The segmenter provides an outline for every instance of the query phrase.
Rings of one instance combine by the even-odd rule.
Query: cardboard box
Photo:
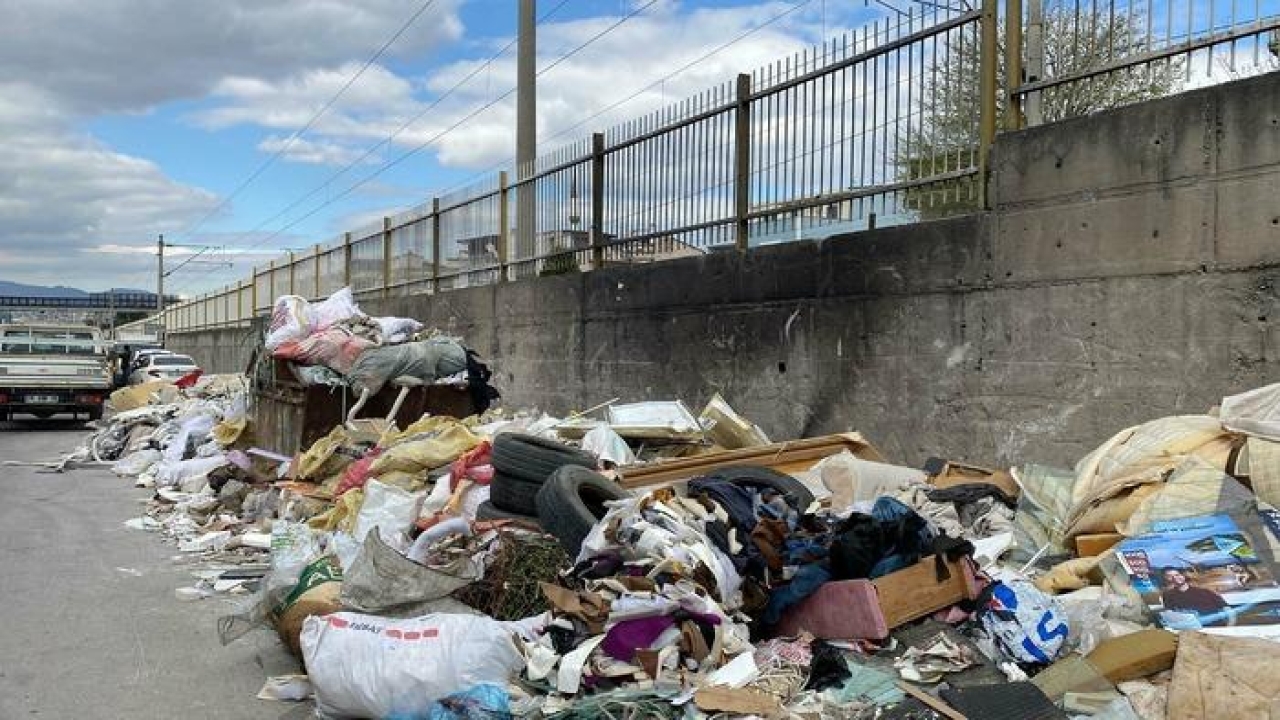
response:
[[[994,485],[1012,498],[1019,497],[1021,489],[1011,475],[1006,470],[995,470],[965,463],[937,458],[931,458],[925,463],[924,472],[931,476],[929,482],[940,489],[964,484],[983,483]]]

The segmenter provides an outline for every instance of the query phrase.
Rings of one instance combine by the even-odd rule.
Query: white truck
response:
[[[85,414],[91,420],[101,418],[105,401],[112,390],[112,375],[107,358],[107,343],[99,330],[88,326],[34,323],[36,324],[0,324],[0,420],[10,420],[15,414],[26,413],[44,419],[60,413]]]

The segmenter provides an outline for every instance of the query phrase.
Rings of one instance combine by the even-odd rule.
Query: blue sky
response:
[[[104,0],[90,5],[74,0],[0,0],[0,8],[16,20],[0,30],[0,175],[0,279],[98,289],[114,286],[150,287],[154,280],[153,246],[158,232],[179,243],[211,244],[227,249],[210,255],[233,266],[192,264],[170,278],[170,287],[185,294],[206,291],[247,275],[251,265],[293,247],[311,246],[374,218],[413,206],[503,164],[514,150],[514,96],[439,138],[445,127],[514,86],[514,46],[456,91],[448,88],[515,38],[516,0],[435,0],[355,83],[257,178],[236,192],[423,4],[425,0],[231,0],[158,6],[147,0]],[[880,5],[832,0],[565,0],[539,0],[539,68],[636,10],[633,17],[539,79],[540,138],[554,135],[753,27],[758,31],[583,128],[540,147],[544,151],[620,120],[643,114],[875,18],[893,14]],[[321,205],[395,157],[432,139],[424,150],[337,202]],[[385,144],[304,203],[298,200],[380,141]],[[259,247],[260,241],[313,210],[315,214]],[[390,143],[385,140],[406,120],[427,111]]]
[[[515,48],[498,53],[515,38],[516,0],[222,0],[212,3],[147,0],[0,0],[0,148],[0,279],[93,288],[153,286],[155,238],[221,248],[173,275],[168,288],[186,295],[206,291],[248,276],[251,266],[414,206],[507,165],[514,152],[514,94],[451,131],[447,129],[514,86]],[[898,14],[887,6],[921,9],[924,0],[539,0],[538,67],[544,68],[632,13],[624,22],[538,79],[540,153],[635,118],[847,31]],[[1157,35],[1167,14],[1173,28],[1208,24],[1207,4],[1201,0],[1163,0],[1152,5]],[[1254,12],[1252,4],[1217,2],[1214,25],[1219,29]],[[293,137],[403,27],[403,32],[302,135]],[[352,191],[352,187],[398,157],[421,147],[422,151]],[[633,99],[576,130],[581,121],[634,94]],[[1257,7],[1265,16],[1280,11],[1280,0],[1262,0]],[[714,50],[709,58],[674,76],[671,72]],[[258,177],[246,180],[273,157]]]

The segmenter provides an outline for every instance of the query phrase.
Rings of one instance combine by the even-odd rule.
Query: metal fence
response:
[[[1009,130],[1145,99],[1238,72],[1244,55],[1265,61],[1266,39],[1275,35],[1280,0],[1253,0],[1248,9],[1234,1],[1134,0],[983,0],[980,9],[923,2],[891,21],[876,22],[717,86],[669,107],[583,138],[522,166],[304,252],[255,269],[251,279],[169,309],[164,320],[172,332],[239,323],[266,312],[281,293],[320,298],[349,284],[361,299],[437,293],[464,287],[756,247],[980,210],[985,204],[986,159],[1001,113]],[[520,193],[535,199],[528,218],[521,218]],[[1210,70],[1225,62],[1220,73],[1193,71],[1202,59]]]
[[[1005,117],[1007,129],[1055,121],[1179,92],[1185,89],[1280,69],[1280,0],[1007,0],[1007,18],[1021,18],[1021,23],[1006,22],[1005,47],[1022,48],[1022,52],[1006,53],[1010,100]],[[1018,36],[1025,27],[1025,39]]]

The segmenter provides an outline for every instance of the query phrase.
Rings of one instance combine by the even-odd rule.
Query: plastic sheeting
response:
[[[428,383],[463,372],[467,369],[465,348],[456,341],[438,338],[430,340],[395,346],[387,346],[366,350],[345,373],[352,387],[361,392],[366,390],[371,394],[376,394],[385,385],[398,377],[407,376],[418,378]]]
[[[1220,412],[1222,425],[1228,429],[1274,441],[1280,442],[1280,382],[1236,395],[1225,397],[1222,402]]]

